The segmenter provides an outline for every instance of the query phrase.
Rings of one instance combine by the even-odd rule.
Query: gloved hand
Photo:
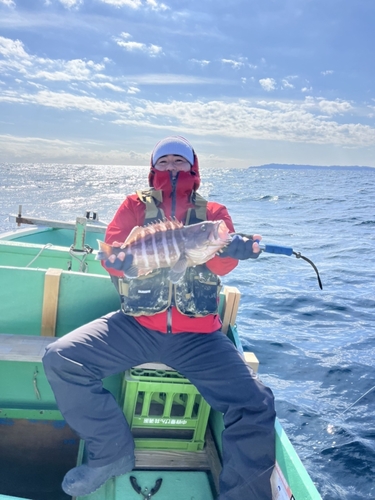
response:
[[[258,244],[255,240],[260,240],[261,236],[257,235],[253,235],[253,239],[248,239],[243,237],[238,234],[233,234],[232,240],[226,248],[222,252],[218,254],[221,257],[231,257],[238,260],[245,260],[250,258],[255,259],[260,255],[260,249]]]
[[[123,271],[125,275],[127,270],[131,268],[133,261],[133,255],[129,254],[125,254],[125,252],[120,250],[117,254],[117,252],[110,255],[106,261],[105,259],[105,266],[108,268],[112,268],[119,271]]]

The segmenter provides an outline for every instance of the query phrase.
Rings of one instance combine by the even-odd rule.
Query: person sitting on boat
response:
[[[86,442],[87,462],[67,472],[62,484],[63,491],[74,497],[87,495],[96,490],[110,478],[131,471],[134,466],[134,440],[123,413],[112,394],[102,388],[102,379],[147,362],[163,363],[178,371],[191,381],[213,409],[223,413],[225,428],[222,434],[223,464],[220,480],[219,500],[272,500],[270,478],[275,462],[275,414],[273,394],[253,373],[228,337],[221,332],[221,323],[218,313],[219,277],[227,274],[237,266],[239,260],[258,257],[260,250],[257,242],[236,235],[222,252],[201,265],[189,269],[180,280],[171,286],[163,270],[136,279],[128,279],[133,270],[133,256],[114,252],[103,264],[110,274],[121,296],[121,310],[109,314],[75,330],[49,345],[43,359],[45,371],[55,395],[58,406],[66,422]],[[149,189],[127,196],[107,228],[105,241],[115,246],[125,241],[134,227],[165,218],[191,224],[203,221],[224,221],[230,232],[234,233],[233,223],[226,208],[218,203],[204,200],[197,192],[200,182],[198,159],[190,143],[182,137],[172,136],[159,141],[152,152],[149,176]],[[187,286],[194,287],[194,293],[186,293]],[[171,287],[175,290],[172,300]]]

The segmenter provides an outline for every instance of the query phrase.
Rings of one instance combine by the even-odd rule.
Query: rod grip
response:
[[[259,246],[261,250],[267,253],[279,254],[284,255],[291,256],[293,253],[293,249],[289,247],[286,247],[277,245],[269,244],[265,244],[259,243]]]

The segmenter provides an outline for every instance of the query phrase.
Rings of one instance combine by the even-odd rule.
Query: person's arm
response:
[[[258,243],[262,238],[259,234],[253,235],[252,239],[245,238],[237,234],[234,234],[231,243],[225,247],[221,253],[210,260],[206,264],[209,269],[216,274],[222,276],[227,274],[237,266],[238,260],[255,259],[260,255],[260,248]],[[212,202],[209,206],[212,209],[208,216],[209,220],[223,220],[226,224],[230,232],[234,233],[234,226],[226,207]]]
[[[112,221],[108,225],[105,236],[105,242],[114,246],[121,246],[124,242],[134,227],[142,224],[143,223],[142,219],[144,215],[141,212],[140,202],[129,195],[124,201],[117,211]],[[123,277],[124,275],[123,271],[117,270],[112,267],[108,267],[105,265],[105,261],[101,261],[103,267],[113,276]]]
[[[224,276],[233,270],[238,264],[238,260],[234,259],[230,257],[223,257],[215,256],[207,262],[206,261],[206,265],[211,272],[220,276]],[[231,218],[225,206],[214,202],[209,202],[207,209],[207,216],[208,220],[223,220],[226,224],[230,232],[235,232],[234,226]]]

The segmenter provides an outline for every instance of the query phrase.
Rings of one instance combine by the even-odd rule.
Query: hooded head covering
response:
[[[191,167],[189,173],[193,178],[193,190],[195,191],[199,188],[200,182],[198,159],[190,143],[184,138],[180,136],[169,136],[157,143],[151,155],[151,167],[149,175],[149,185],[158,189],[158,185],[154,185],[155,176],[158,175],[158,170],[154,169],[155,163],[163,156],[170,155],[178,155],[183,157],[190,163]]]
[[[178,136],[170,136],[158,142],[155,147],[152,153],[152,165],[155,166],[156,162],[162,157],[168,155],[178,155],[184,157],[192,166],[194,162],[194,152],[192,147],[187,140],[182,137]]]

